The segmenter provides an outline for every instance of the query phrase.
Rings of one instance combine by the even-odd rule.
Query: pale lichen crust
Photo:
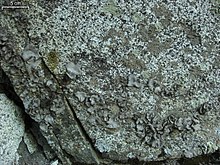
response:
[[[218,149],[220,145],[219,125],[220,95],[220,85],[219,44],[220,32],[219,13],[213,10],[216,6],[216,2],[205,0],[200,1],[192,0],[178,0],[174,1],[168,0],[150,0],[146,3],[140,0],[121,2],[115,0],[107,1],[92,0],[87,2],[83,1],[64,0],[55,2],[55,5],[44,6],[42,2],[32,1],[31,10],[22,12],[29,22],[26,31],[28,37],[38,50],[37,55],[41,61],[25,62],[25,67],[35,73],[33,79],[27,82],[29,87],[18,89],[26,107],[31,107],[30,114],[37,120],[46,122],[42,126],[42,130],[47,131],[51,125],[56,125],[57,130],[53,130],[56,138],[51,138],[50,133],[45,133],[52,146],[56,148],[57,141],[61,141],[56,151],[64,150],[63,155],[69,155],[82,162],[76,155],[79,150],[81,156],[88,152],[88,155],[96,155],[100,159],[104,159],[120,161],[132,159],[137,159],[141,161],[149,161],[185,157],[189,158],[206,153],[211,153]],[[11,20],[10,16],[3,17],[5,26],[14,25],[9,31],[16,34],[17,41],[21,40],[22,36],[18,36],[16,30],[16,23]],[[24,55],[26,50],[23,42],[18,42]],[[84,128],[88,136],[78,139]],[[29,56],[23,56],[24,62]],[[17,82],[23,84],[23,78]],[[87,139],[81,145],[79,141]],[[36,90],[32,98],[32,90]],[[77,145],[84,149],[78,150]],[[4,64],[6,68],[11,66]],[[82,131],[77,132],[80,127]],[[41,95],[42,91],[46,95]],[[39,104],[42,108],[37,108]],[[65,124],[66,128],[62,129]]]

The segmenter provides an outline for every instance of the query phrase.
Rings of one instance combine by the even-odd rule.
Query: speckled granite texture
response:
[[[1,120],[0,129],[0,164],[4,165],[9,164],[17,163],[19,159],[19,154],[18,156],[17,150],[24,134],[24,123],[21,116],[22,116],[21,112],[18,107],[3,94],[1,92],[0,97],[0,122]]]
[[[219,43],[220,39],[219,0],[177,0],[121,1],[109,0],[75,1],[71,0],[39,1],[32,0],[28,1],[22,0],[23,4],[29,5],[29,10],[1,10],[1,47],[0,54],[1,66],[11,80],[16,92],[23,102],[26,112],[39,124],[42,133],[63,164],[70,164],[74,162],[92,164],[98,164],[125,163],[135,159],[139,162],[181,158],[185,157],[189,158],[213,152],[220,148],[220,126],[219,122],[220,114],[220,54]]]

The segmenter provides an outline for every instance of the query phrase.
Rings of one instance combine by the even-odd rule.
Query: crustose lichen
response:
[[[57,68],[59,61],[59,56],[57,51],[53,50],[49,52],[47,56],[47,64],[49,68],[52,72]]]

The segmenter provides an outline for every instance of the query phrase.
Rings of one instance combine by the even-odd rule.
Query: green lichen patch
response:
[[[144,18],[141,13],[137,12],[133,14],[135,15],[132,16],[132,20],[136,23],[140,23],[143,19]]]
[[[141,41],[145,42],[149,42],[148,41],[153,39],[155,40],[156,35],[157,35],[161,25],[158,24],[156,28],[156,25],[152,24],[148,25],[148,27],[145,23],[145,25],[141,24],[139,24],[139,31],[138,33],[141,37]]]
[[[117,16],[121,14],[121,12],[119,8],[115,3],[113,0],[110,0],[112,1],[108,1],[110,2],[108,3],[104,6],[102,6],[104,7],[100,10],[105,13],[109,13],[113,15],[113,16]]]
[[[47,60],[47,65],[51,71],[54,71],[57,67],[59,63],[59,55],[57,51],[53,50],[51,51],[47,54],[47,58],[46,62]]]
[[[130,68],[136,70],[140,70],[144,68],[145,66],[144,61],[140,60],[142,59],[137,58],[137,54],[130,53],[129,56],[129,57],[130,58],[121,60],[123,61],[123,65],[128,68]]]
[[[103,38],[104,41],[106,41],[110,38],[114,39],[115,36],[119,36],[119,34],[114,28],[110,28],[106,34]]]
[[[163,4],[158,3],[160,4],[157,5],[153,7],[155,8],[152,9],[157,18],[160,20],[161,24],[161,26],[166,27],[170,25],[170,20],[171,20],[173,16],[170,10]]]

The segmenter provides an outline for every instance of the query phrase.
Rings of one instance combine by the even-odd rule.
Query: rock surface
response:
[[[57,0],[49,3],[42,1],[27,1],[23,0],[22,3],[29,6],[29,10],[2,10],[0,17],[0,58],[1,66],[10,79],[17,94],[24,106],[25,112],[37,123],[43,136],[62,164],[70,164],[74,162],[90,164],[109,164],[116,163],[156,161],[186,157],[189,158],[213,152],[220,148],[220,126],[219,122],[220,112],[220,69],[219,42],[220,38],[219,1],[215,0],[211,1],[206,0],[198,1],[192,0],[170,1],[156,0],[145,2],[139,0],[122,2],[114,1],[102,1],[94,0],[89,2],[68,0],[61,1]],[[7,0],[2,4],[7,6]]]
[[[24,123],[21,116],[22,116],[21,112],[17,106],[5,96],[5,94],[0,93],[0,122],[1,120],[0,129],[0,136],[1,134],[0,143],[0,164],[4,165],[5,164],[10,164],[17,163],[19,159],[19,156],[17,152],[16,152],[18,148],[24,134]]]

